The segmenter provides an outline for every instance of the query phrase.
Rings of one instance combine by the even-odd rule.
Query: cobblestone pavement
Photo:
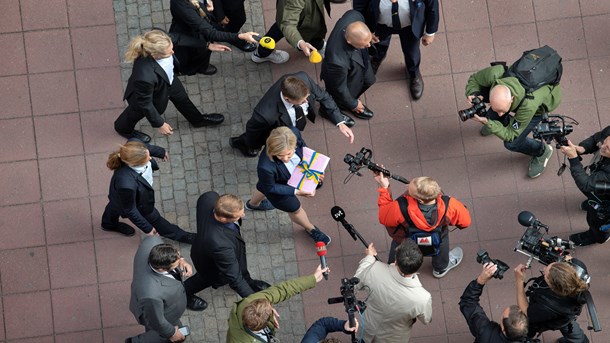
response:
[[[141,130],[152,135],[154,144],[168,148],[170,163],[161,163],[159,182],[155,183],[158,207],[167,219],[196,233],[196,203],[199,195],[210,190],[238,195],[246,201],[257,181],[256,168],[257,159],[245,159],[228,146],[228,137],[241,134],[253,107],[272,83],[271,72],[269,64],[257,65],[249,62],[249,55],[235,48],[229,53],[213,53],[211,63],[218,67],[218,73],[212,76],[180,76],[194,104],[204,112],[218,112],[225,115],[225,122],[220,127],[193,129],[183,117],[179,115],[171,103],[165,115],[166,120],[176,129],[174,134],[166,138],[157,133],[145,120]],[[265,213],[246,213],[242,233],[247,245],[249,270],[254,277],[273,283],[296,277],[298,273],[291,222],[286,215],[276,210]],[[168,0],[114,0],[114,5],[119,53],[122,57],[131,38],[154,27],[170,30],[171,18]],[[205,337],[206,342],[220,342],[225,340],[228,315],[233,303],[240,298],[233,290],[226,286],[216,290],[207,289],[199,294],[211,305],[205,312],[188,311],[182,320],[191,327],[193,337]],[[278,306],[284,323],[293,323],[281,330],[280,340],[293,343],[305,330],[301,296],[296,297]],[[257,0],[246,3],[247,21],[242,30],[265,33],[261,2]],[[121,75],[125,85],[131,73],[131,64],[121,63]],[[183,256],[189,256],[189,247],[182,244]]]

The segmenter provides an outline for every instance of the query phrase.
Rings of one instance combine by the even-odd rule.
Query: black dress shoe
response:
[[[203,118],[200,122],[192,123],[193,126],[197,128],[207,126],[211,126],[221,124],[224,120],[225,119],[223,115],[218,113],[210,113],[206,114],[203,114]]]
[[[151,141],[151,137],[148,135],[140,131],[136,130],[135,130],[128,134],[120,133],[118,134],[128,139],[134,138],[139,140],[143,142],[144,143],[148,143]]]
[[[201,311],[205,310],[208,306],[207,302],[201,298],[195,295],[187,295],[187,307],[189,310],[196,311]]]
[[[345,114],[343,114],[343,121],[344,121],[346,126],[350,128],[354,126],[356,124],[353,118],[352,118]]]
[[[236,47],[241,50],[245,52],[252,52],[256,50],[257,48],[257,44],[248,42],[243,40],[240,40],[238,43],[232,44]]]
[[[321,181],[317,184],[316,189],[316,190],[319,189],[323,187],[323,181]]]
[[[264,281],[260,280],[251,280],[249,283],[250,287],[256,292],[258,292],[266,289],[272,286],[268,283]]]
[[[205,70],[201,70],[201,68],[198,72],[199,74],[208,75],[213,75],[217,73],[218,69],[214,65],[210,64],[209,64]]]
[[[244,145],[243,144],[239,139],[238,137],[231,137],[229,142],[231,147],[237,149],[246,157],[250,158],[257,157],[259,152],[258,150],[249,148]]]
[[[418,75],[410,79],[410,92],[413,100],[416,100],[420,99],[423,94],[424,88],[424,82],[422,77],[420,73]]]
[[[371,119],[374,115],[374,114],[368,107],[364,106],[364,111],[362,112],[351,111],[351,114],[358,118],[367,120]]]
[[[108,228],[102,227],[102,230],[107,231],[117,232],[122,234],[126,236],[132,236],[135,234],[135,230],[129,225],[125,223],[118,223],[117,227],[112,228]]]

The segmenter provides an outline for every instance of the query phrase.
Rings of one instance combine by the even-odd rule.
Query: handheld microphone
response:
[[[270,50],[274,50],[275,48],[275,44],[276,44],[274,39],[268,36],[262,36],[264,37],[258,36],[253,36],[252,38],[258,41],[261,46],[265,48]]]
[[[322,269],[325,269],[327,265],[326,264],[326,255],[327,251],[326,246],[324,242],[316,242],[316,246],[317,254],[320,258],[321,266]],[[323,274],[325,280],[328,280],[328,273],[326,270]]]
[[[331,207],[331,214],[334,220],[341,223],[348,233],[350,234],[354,241],[360,240],[365,247],[368,248],[369,244],[352,225],[345,220],[345,212],[342,208],[338,206]],[[376,260],[380,261],[378,257],[375,255]]]

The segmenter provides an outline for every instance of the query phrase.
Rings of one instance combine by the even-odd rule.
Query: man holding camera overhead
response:
[[[529,178],[536,178],[542,174],[553,152],[552,146],[528,137],[529,134],[541,120],[541,115],[546,112],[550,112],[557,108],[561,101],[561,87],[557,85],[545,85],[526,95],[526,90],[517,78],[511,76],[505,77],[505,67],[501,65],[495,65],[479,71],[470,76],[465,89],[465,94],[469,103],[473,105],[473,99],[477,97],[484,102],[490,104],[490,108],[484,116],[475,113],[472,118],[483,125],[480,131],[481,136],[495,135],[504,141],[505,148],[511,151],[525,154],[532,157],[527,174]]]
[[[470,282],[460,299],[459,306],[472,334],[475,338],[475,342],[482,343],[507,343],[516,341],[521,342],[527,337],[528,331],[528,320],[527,316],[517,305],[513,305],[504,309],[502,313],[502,321],[497,323],[490,320],[483,309],[480,304],[480,299],[484,286],[492,277],[496,277],[497,266],[494,263],[490,262],[484,264],[483,268],[479,276],[474,280]]]
[[[596,243],[603,243],[610,239],[610,231],[603,227],[610,222],[610,207],[605,202],[610,199],[610,193],[607,189],[610,185],[610,125],[601,131],[582,141],[577,147],[569,140],[567,146],[562,146],[560,150],[568,157],[571,174],[578,188],[588,199],[581,203],[581,209],[587,212],[587,223],[590,228],[586,231],[570,235],[569,239],[578,246],[584,246]],[[591,164],[583,166],[580,155],[594,154]]]

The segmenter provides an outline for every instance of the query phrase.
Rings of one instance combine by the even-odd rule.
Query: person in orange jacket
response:
[[[466,206],[456,199],[442,194],[441,189],[437,182],[429,177],[424,176],[415,178],[410,182],[407,191],[394,201],[389,186],[389,180],[381,173],[374,177],[379,186],[378,191],[379,222],[385,226],[392,240],[389,256],[389,261],[394,261],[396,247],[406,238],[413,239],[418,245],[425,256],[432,256],[433,276],[439,278],[445,276],[447,272],[460,264],[463,258],[463,250],[458,246],[449,251],[448,225],[455,226],[460,229],[466,229],[471,223],[471,216]]]

